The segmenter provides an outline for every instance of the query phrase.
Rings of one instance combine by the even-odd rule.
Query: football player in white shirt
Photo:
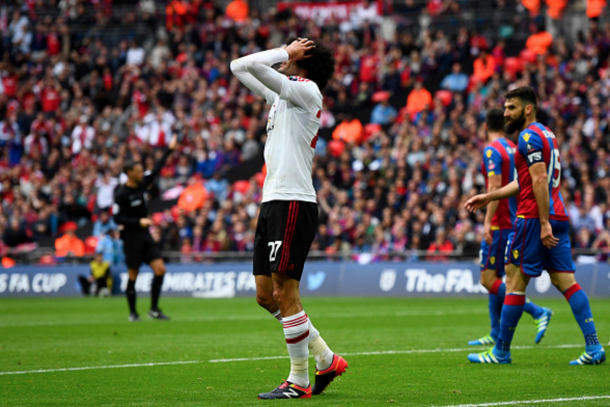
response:
[[[323,100],[322,91],[332,77],[335,63],[332,51],[319,43],[300,38],[283,47],[250,55],[231,62],[231,69],[237,78],[254,93],[264,98],[271,105],[267,125],[267,138],[264,151],[267,173],[264,184],[262,204],[256,231],[253,268],[257,287],[257,302],[282,323],[291,362],[290,375],[284,383],[271,392],[259,394],[260,399],[310,398],[312,394],[321,394],[334,378],[344,373],[347,367],[345,359],[333,353],[305,314],[300,300],[299,285],[306,259],[317,230],[318,218],[318,206],[312,180],[312,167]],[[316,378],[313,389],[310,385],[308,371],[308,352],[313,352],[316,363]],[[277,72],[271,66],[281,63]]]

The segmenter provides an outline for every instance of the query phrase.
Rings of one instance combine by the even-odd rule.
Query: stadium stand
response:
[[[142,159],[149,170],[174,131],[179,135],[180,147],[170,158],[151,194],[153,233],[164,251],[182,253],[182,261],[198,260],[198,253],[251,252],[264,173],[262,155],[268,106],[244,89],[228,70],[229,60],[277,45],[290,35],[317,37],[336,49],[337,75],[327,89],[313,176],[322,212],[314,249],[330,255],[342,252],[372,252],[384,257],[420,249],[428,259],[443,260],[454,248],[467,257],[476,257],[484,214],[471,215],[463,209],[463,202],[484,186],[479,167],[486,134],[482,125],[486,110],[502,105],[504,92],[517,86],[533,85],[541,100],[541,120],[551,126],[558,138],[564,165],[562,192],[570,212],[575,247],[608,250],[610,223],[610,164],[608,115],[610,111],[610,24],[598,25],[606,1],[588,1],[589,21],[566,20],[565,0],[546,7],[535,1],[399,1],[363,2],[344,18],[305,18],[287,2],[266,11],[265,2],[184,0],[124,2],[34,0],[0,5],[1,48],[0,117],[0,231],[3,241],[2,253],[26,262],[32,249],[46,255],[59,242],[79,240],[77,254],[104,212],[112,209],[112,192],[121,179],[121,167],[127,158]],[[560,33],[582,25],[575,39]],[[74,251],[61,243],[57,255]],[[80,240],[71,234],[76,225]]]

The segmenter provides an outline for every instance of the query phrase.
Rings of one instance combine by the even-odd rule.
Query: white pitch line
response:
[[[102,369],[127,368],[132,367],[149,367],[171,365],[193,364],[202,363],[201,361],[175,361],[173,362],[167,362],[151,363],[137,364],[115,365],[98,366],[78,367],[68,368],[48,369],[38,370],[22,371],[4,372],[0,372],[0,375],[15,375],[19,374],[40,373],[71,371],[91,370]]]
[[[373,317],[406,317],[429,316],[468,315],[474,315],[485,314],[489,311],[484,310],[478,311],[453,311],[449,312],[439,311],[432,311],[410,312],[409,311],[388,313],[372,313],[368,314],[356,313],[340,313],[315,316],[315,320],[326,319],[333,319]],[[23,327],[46,326],[68,326],[91,325],[126,324],[131,324],[126,320],[86,321],[36,321],[14,322],[6,322],[0,323],[0,328],[7,327]],[[173,322],[202,322],[227,321],[275,320],[271,316],[262,314],[263,315],[215,316],[207,316],[191,318],[172,319]]]
[[[117,365],[97,366],[50,369],[24,371],[0,372],[0,375],[11,375],[35,373],[45,373],[69,371],[119,368],[140,367],[150,367],[171,365],[190,364],[204,363],[207,361],[175,361],[169,362]],[[404,354],[431,353],[439,353],[458,352],[475,351],[479,348],[470,348],[426,349],[398,350],[363,352],[349,352],[340,354],[347,356],[362,356],[381,355]],[[288,359],[290,356],[269,356],[265,357],[240,358],[222,359],[214,359],[208,360],[207,363],[224,363],[239,362],[258,361],[282,359]],[[563,345],[541,346],[515,346],[511,349],[525,350],[532,349],[558,349],[582,347],[583,345],[569,344]]]
[[[381,355],[404,354],[433,353],[468,352],[469,351],[476,352],[479,348],[468,347],[470,348],[426,349],[398,350],[377,351],[367,352],[353,352],[341,353],[341,355],[348,356],[360,356]],[[213,359],[208,361],[208,363],[225,363],[236,362],[259,361],[263,360],[286,359],[290,356],[271,356],[269,357],[237,358],[223,359]],[[557,349],[582,347],[582,345],[570,344],[565,345],[539,346],[513,346],[512,349],[522,350],[537,349]]]
[[[602,399],[610,399],[610,396],[585,396],[583,397],[565,398],[534,400],[513,401],[478,404],[471,404],[455,405],[441,406],[444,407],[489,407],[498,406],[515,405],[530,404],[547,403],[551,402],[554,403],[574,401],[580,401]]]

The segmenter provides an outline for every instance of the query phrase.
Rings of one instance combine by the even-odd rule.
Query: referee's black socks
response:
[[[129,279],[128,282],[126,291],[126,295],[131,314],[132,313],[136,313],[136,299],[135,280],[133,280]]]
[[[154,275],[152,282],[151,293],[151,310],[156,311],[158,310],[158,302],[162,286],[163,285],[164,275],[158,276],[159,275]]]

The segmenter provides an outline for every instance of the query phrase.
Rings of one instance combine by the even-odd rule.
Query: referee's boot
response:
[[[129,316],[129,321],[132,322],[141,322],[140,316],[135,312],[131,312]]]
[[[160,309],[156,309],[156,310],[151,309],[148,313],[149,318],[153,319],[162,320],[170,320],[170,317],[164,314]]]

